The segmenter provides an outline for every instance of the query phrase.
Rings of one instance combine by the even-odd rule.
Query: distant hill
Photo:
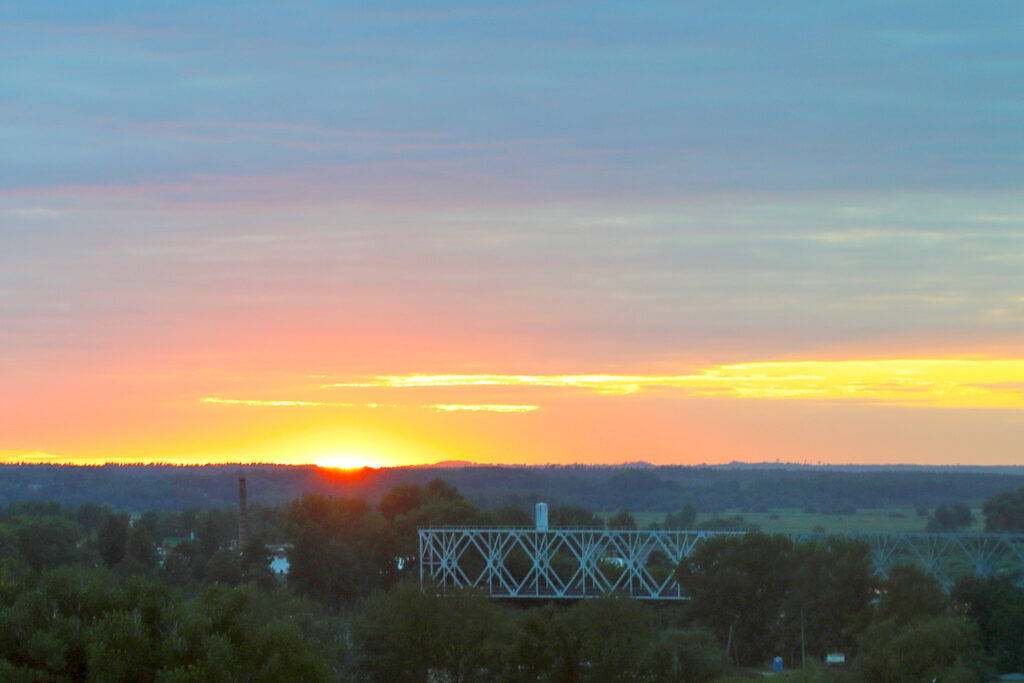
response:
[[[249,502],[279,506],[307,493],[376,500],[398,483],[425,483],[437,477],[446,480],[484,508],[545,501],[552,505],[573,505],[595,510],[673,511],[692,503],[700,512],[733,509],[759,510],[784,507],[826,510],[907,506],[931,508],[938,504],[961,502],[975,507],[994,493],[1024,487],[1024,468],[1009,467],[815,466],[770,463],[711,466],[655,466],[644,463],[614,466],[493,466],[449,462],[429,466],[351,470],[334,470],[312,466],[234,465],[184,466],[144,465],[64,466],[48,464],[0,465],[0,504],[32,499],[54,500],[66,505],[96,502],[131,511],[235,505],[239,475],[247,478]]]

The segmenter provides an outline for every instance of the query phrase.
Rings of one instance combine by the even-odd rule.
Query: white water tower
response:
[[[548,507],[546,503],[541,502],[536,504],[535,511],[535,527],[537,531],[548,531]]]

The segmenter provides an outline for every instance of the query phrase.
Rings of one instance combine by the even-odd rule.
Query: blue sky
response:
[[[35,441],[54,410],[25,396],[65,376],[121,376],[131,366],[201,366],[218,378],[243,374],[236,360],[294,373],[515,372],[695,371],[719,363],[792,359],[1019,357],[1024,323],[1024,40],[1024,6],[1016,2],[444,3],[0,3],[0,377],[7,378],[0,405],[19,406],[38,423],[0,451],[61,450]],[[195,401],[211,388],[198,386],[163,399],[149,386],[146,424],[168,430],[178,402]],[[997,437],[1001,462],[1024,426],[1014,411]],[[83,378],[81,393],[100,389]]]
[[[86,183],[152,183],[204,175],[315,173],[320,169],[372,165],[381,173],[378,191],[408,198],[394,183],[422,181],[426,192],[447,173],[483,174],[498,197],[676,196],[694,193],[938,188],[945,190],[1017,187],[1021,179],[1019,126],[1024,88],[1020,48],[1022,9],[1017,3],[740,3],[506,3],[480,6],[388,3],[349,8],[340,4],[119,6],[115,3],[10,4],[2,12],[4,142],[9,154],[2,183],[8,188]]]

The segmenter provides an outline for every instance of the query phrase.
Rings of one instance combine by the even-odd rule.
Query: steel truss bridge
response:
[[[707,538],[747,533],[735,531],[579,529],[490,528],[428,528],[419,530],[420,586],[432,585],[441,590],[474,587],[496,598],[535,599],[580,599],[614,592],[650,600],[687,600],[673,577],[677,564]],[[912,533],[785,533],[795,541],[822,540],[832,535],[863,540],[872,547],[876,573],[884,578],[896,563],[917,564],[948,587],[960,576],[1010,576],[1024,587],[1024,535]]]

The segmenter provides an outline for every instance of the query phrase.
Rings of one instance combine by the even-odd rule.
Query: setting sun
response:
[[[324,468],[343,469],[348,470],[361,469],[365,467],[374,468],[387,467],[387,463],[381,463],[379,458],[362,453],[356,452],[338,452],[323,455],[314,459],[313,464]]]

